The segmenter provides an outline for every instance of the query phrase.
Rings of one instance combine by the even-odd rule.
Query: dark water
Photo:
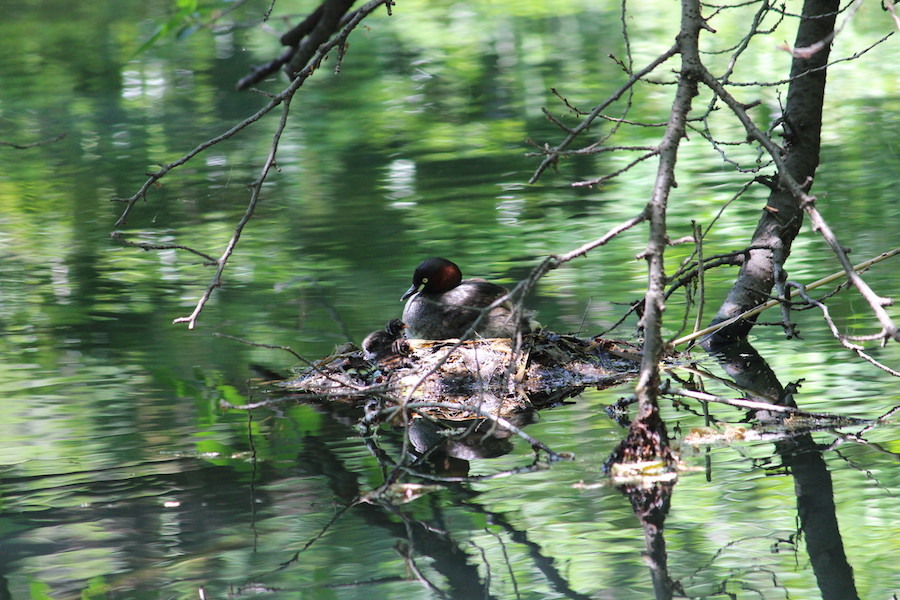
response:
[[[324,68],[295,99],[277,166],[223,279],[193,332],[171,320],[190,313],[213,273],[196,255],[174,249],[145,252],[110,239],[122,207],[109,199],[133,195],[157,163],[168,162],[255,111],[266,98],[232,91],[234,82],[276,50],[275,38],[256,27],[164,39],[143,54],[134,53],[172,9],[167,2],[3,2],[0,42],[0,141],[25,145],[66,135],[58,141],[20,150],[0,144],[0,411],[0,598],[219,598],[228,595],[303,598],[651,598],[641,530],[627,500],[608,485],[600,467],[625,433],[604,411],[632,388],[590,391],[542,415],[527,433],[576,459],[532,472],[443,487],[400,507],[348,503],[384,482],[380,455],[401,456],[401,437],[387,428],[367,444],[355,426],[358,414],[293,404],[247,412],[221,408],[261,399],[248,385],[254,363],[285,372],[298,361],[286,352],[245,346],[212,333],[277,344],[316,359],[397,317],[412,269],[424,255],[450,256],[469,272],[513,284],[545,255],[573,249],[641,210],[652,184],[652,161],[602,189],[571,189],[567,183],[624,166],[627,158],[574,158],[533,186],[525,184],[537,164],[525,139],[553,143],[560,138],[539,107],[574,121],[547,90],[554,85],[574,104],[587,107],[618,85],[619,69],[606,55],[624,56],[617,6],[591,3],[398,4],[391,19],[381,12],[356,33],[339,76]],[[821,598],[799,523],[794,477],[785,472],[770,440],[750,440],[680,451],[690,469],[679,477],[666,526],[670,573],[691,597]],[[835,67],[830,77],[822,169],[816,183],[822,210],[858,262],[898,245],[900,214],[895,188],[900,162],[900,74],[891,40],[860,61]],[[831,479],[842,540],[860,598],[888,599],[899,593],[897,503],[900,436],[894,419],[855,438],[861,426],[815,434]],[[155,186],[118,231],[130,241],[187,245],[217,257],[225,247],[270,145],[273,118],[192,160]],[[897,380],[839,347],[817,315],[798,315],[803,341],[785,341],[779,328],[759,328],[753,341],[783,382],[803,380],[797,400],[802,409],[876,419],[900,403]],[[531,302],[543,324],[560,332],[599,333],[617,321],[645,284],[642,229],[545,277]],[[691,218],[706,225],[750,176],[736,175],[695,135],[679,159],[684,168],[670,206],[672,238],[689,234]],[[752,230],[766,192],[757,188],[725,211],[710,237],[706,255],[742,247]],[[659,8],[633,22],[632,51],[640,64],[669,45],[677,17]],[[806,226],[790,260],[791,278],[807,282],[838,270],[823,242]],[[850,54],[891,30],[881,11],[864,7],[836,43],[835,55]],[[511,439],[500,457],[455,466],[487,476],[532,464],[530,447]],[[740,80],[781,78],[788,62],[767,40],[748,59]],[[876,331],[860,297],[844,291],[830,305],[840,327]],[[700,407],[665,404],[662,411],[676,444],[704,419]],[[639,91],[632,117],[664,121],[669,95],[652,85]],[[867,279],[882,296],[900,296],[891,262],[872,268]],[[724,47],[746,21],[722,17],[710,47]],[[672,336],[681,328],[683,300],[672,297],[666,324]],[[724,272],[707,285],[713,307],[734,275]],[[897,370],[900,356],[896,343],[871,354]],[[305,13],[309,5],[277,3],[275,17]],[[266,7],[249,3],[234,18],[248,23]],[[766,89],[749,88],[741,99],[776,102]],[[741,412],[714,406],[714,418],[738,422]],[[654,144],[655,131],[636,131],[629,144]],[[691,250],[672,247],[670,270]],[[276,92],[284,82],[274,79],[261,87]],[[631,336],[632,319],[617,334]]]

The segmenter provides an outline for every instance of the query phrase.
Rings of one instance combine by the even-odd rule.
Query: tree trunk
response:
[[[714,324],[730,319],[766,301],[775,283],[776,269],[780,270],[790,253],[792,243],[802,226],[803,210],[798,199],[782,186],[777,175],[772,181],[772,191],[752,239],[751,245],[767,247],[750,251],[734,285],[712,322]],[[830,52],[830,43],[825,43],[819,51],[808,57],[794,56],[783,123],[785,147],[784,159],[789,175],[808,189],[811,185],[820,157],[820,138],[826,78],[825,68]],[[796,40],[795,48],[805,48],[832,37],[839,4],[837,0],[805,0]],[[708,350],[746,337],[755,323],[756,317],[737,321],[713,334],[704,341],[703,346]]]

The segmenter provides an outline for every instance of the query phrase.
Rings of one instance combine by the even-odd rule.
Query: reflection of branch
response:
[[[560,572],[560,561],[546,554],[546,547],[530,539],[528,531],[512,524],[505,513],[490,510],[484,505],[468,499],[462,506],[475,514],[483,515],[487,523],[505,532],[512,541],[523,549],[531,559],[535,568],[543,574],[551,588],[557,592],[557,596],[571,600],[590,600],[595,596],[589,596],[574,590],[568,576]],[[474,492],[467,489],[469,496],[474,496]]]
[[[467,411],[489,420],[496,425],[505,429],[527,441],[534,449],[546,452],[551,461],[565,460],[572,457],[562,454],[558,454],[541,441],[531,436],[504,418],[493,414],[479,406],[467,403],[447,402],[408,402],[404,404],[387,407],[369,414],[362,420],[363,424],[370,423],[377,418],[379,420],[389,422],[400,412],[411,411],[427,408],[440,408]]]
[[[374,396],[387,394],[390,390],[384,384],[375,384],[367,387],[351,388],[345,391],[331,391],[320,393],[297,392],[297,396],[279,396],[240,405],[235,405],[220,399],[220,404],[228,409],[243,410],[251,410],[261,408],[268,408],[283,402],[287,399],[298,399],[304,401],[316,400],[321,402],[342,399],[350,401],[366,396]],[[346,382],[335,382],[345,386]]]
[[[446,483],[472,483],[481,482],[510,477],[549,469],[545,463],[535,461],[531,464],[512,468],[497,472],[475,475],[469,474],[457,476],[447,475],[439,475],[414,469],[413,467],[402,464],[397,467],[403,471],[420,479],[437,482]]]
[[[397,553],[401,556],[408,571],[412,573],[415,577],[426,589],[434,594],[438,597],[444,599],[449,597],[429,579],[421,570],[418,566],[415,560],[415,553],[410,546],[398,544],[396,547]]]
[[[68,134],[62,133],[55,136],[55,137],[25,144],[22,144],[0,140],[0,145],[10,147],[14,149],[22,150],[49,144],[54,143],[64,138]]]
[[[888,446],[870,441],[862,436],[862,432],[856,433],[846,433],[837,431],[832,433],[835,435],[835,440],[824,449],[827,450],[834,450],[844,443],[849,442],[864,446],[876,452],[890,457],[895,461],[900,460],[900,452],[894,452]],[[852,464],[843,454],[837,453],[846,461],[850,462],[852,467],[860,471],[866,472],[871,477],[871,471],[859,465]],[[876,480],[879,486],[889,493],[893,495],[893,490],[884,486],[884,485]],[[877,422],[873,422],[863,429],[864,432],[877,426]]]

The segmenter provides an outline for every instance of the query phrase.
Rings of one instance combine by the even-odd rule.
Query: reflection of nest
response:
[[[380,331],[375,342],[367,338],[365,353],[349,344],[292,378],[278,384],[281,388],[326,401],[343,401],[355,404],[377,395],[387,402],[433,402],[441,405],[420,411],[441,419],[457,420],[474,418],[478,415],[462,406],[454,407],[451,403],[469,406],[499,416],[507,416],[523,410],[550,406],[579,393],[587,387],[605,388],[624,382],[636,374],[639,360],[636,349],[623,343],[597,338],[585,339],[542,331],[523,336],[521,347],[516,349],[513,340],[503,338],[471,340],[461,343],[457,340],[424,340],[386,339]]]

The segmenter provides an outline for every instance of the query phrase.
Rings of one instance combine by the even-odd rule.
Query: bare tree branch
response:
[[[295,76],[288,87],[276,94],[270,96],[270,101],[251,116],[219,135],[204,142],[173,162],[163,165],[156,171],[148,174],[149,178],[134,195],[128,198],[113,198],[112,201],[123,202],[127,205],[114,226],[119,227],[125,224],[128,216],[137,200],[146,200],[148,190],[172,170],[182,166],[207,149],[235,135],[245,128],[254,123],[291,97],[315,71],[330,51],[337,46],[344,44],[348,35],[363,19],[383,4],[391,2],[393,0],[372,0],[356,12],[353,17],[334,38],[319,47],[312,59]]]
[[[641,70],[631,75],[627,82],[600,104],[595,107],[582,122],[570,130],[568,136],[554,148],[548,148],[545,152],[546,156],[529,180],[529,184],[536,182],[548,167],[557,163],[562,153],[580,133],[587,129],[596,118],[611,104],[617,100],[635,84],[644,77],[677,53],[677,46],[673,45],[672,47],[652,61]]]
[[[283,112],[277,128],[266,160],[256,181],[251,184],[251,195],[247,207],[222,255],[215,261],[216,271],[212,280],[197,303],[193,312],[188,317],[180,317],[173,320],[174,324],[186,322],[189,329],[194,329],[198,317],[212,294],[213,290],[221,286],[221,277],[226,265],[238,242],[245,226],[253,215],[259,200],[263,184],[275,162],[278,145],[288,119],[292,96],[288,96],[283,103]]]
[[[895,370],[888,367],[875,359],[865,352],[863,346],[851,342],[848,337],[841,334],[835,324],[826,305],[810,297],[807,293],[806,287],[794,282],[789,282],[798,292],[803,299],[809,304],[817,307],[822,311],[823,316],[832,334],[844,347],[853,351],[861,358],[881,369],[896,377],[900,377],[900,371]]]
[[[657,398],[659,391],[659,362],[664,348],[662,337],[662,317],[665,305],[665,278],[664,255],[668,239],[666,224],[666,213],[669,194],[675,185],[674,170],[680,143],[685,136],[687,116],[690,112],[692,99],[697,93],[696,81],[697,71],[701,64],[699,53],[699,34],[706,26],[701,16],[699,0],[682,0],[681,28],[676,45],[682,60],[677,89],[670,113],[667,128],[659,147],[659,165],[652,195],[646,210],[649,223],[649,236],[647,248],[641,255],[648,261],[648,284],[644,302],[644,310],[641,320],[644,332],[644,341],[641,368],[635,389],[639,402],[638,421],[658,411]]]
[[[834,252],[850,281],[861,293],[872,309],[882,327],[884,337],[900,341],[900,332],[884,308],[891,304],[891,300],[877,295],[859,275],[850,261],[845,250],[815,207],[816,198],[807,193],[806,189],[811,183],[810,179],[802,185],[792,175],[793,170],[782,156],[782,152],[767,135],[757,128],[740,103],[704,68],[700,72],[701,79],[719,95],[743,124],[748,135],[765,147],[778,169],[779,180],[799,202],[800,206],[811,218],[814,230],[818,230]]]
[[[671,346],[677,346],[701,338],[709,336],[742,320],[749,319],[772,307],[776,306],[784,300],[780,299],[773,299],[738,314],[725,321],[719,322],[699,331],[672,341]],[[873,265],[896,255],[900,254],[900,248],[895,248],[876,257],[858,264],[852,267],[853,271],[861,272]],[[846,272],[842,270],[804,286],[804,289],[809,290],[822,286],[842,278],[846,276]],[[876,339],[883,339],[883,335],[879,334]]]
[[[116,227],[122,226],[138,200],[146,200],[149,189],[172,170],[183,165],[207,149],[235,135],[245,128],[259,120],[279,105],[284,105],[284,111],[274,135],[268,156],[256,181],[251,184],[251,194],[247,207],[222,255],[212,261],[217,270],[190,316],[175,318],[174,323],[186,322],[190,330],[195,327],[200,313],[216,288],[222,286],[222,273],[239,240],[244,228],[252,216],[258,203],[264,181],[275,164],[278,143],[286,125],[291,99],[308,77],[312,75],[332,49],[344,46],[349,35],[363,19],[383,4],[390,4],[393,0],[372,0],[354,13],[352,17],[331,40],[318,46],[312,57],[296,75],[287,88],[272,96],[268,103],[251,116],[221,134],[202,143],[178,159],[149,174],[149,178],[131,198],[113,198],[114,201],[124,202],[126,206],[116,223]],[[206,255],[185,247],[192,252],[211,258]]]

